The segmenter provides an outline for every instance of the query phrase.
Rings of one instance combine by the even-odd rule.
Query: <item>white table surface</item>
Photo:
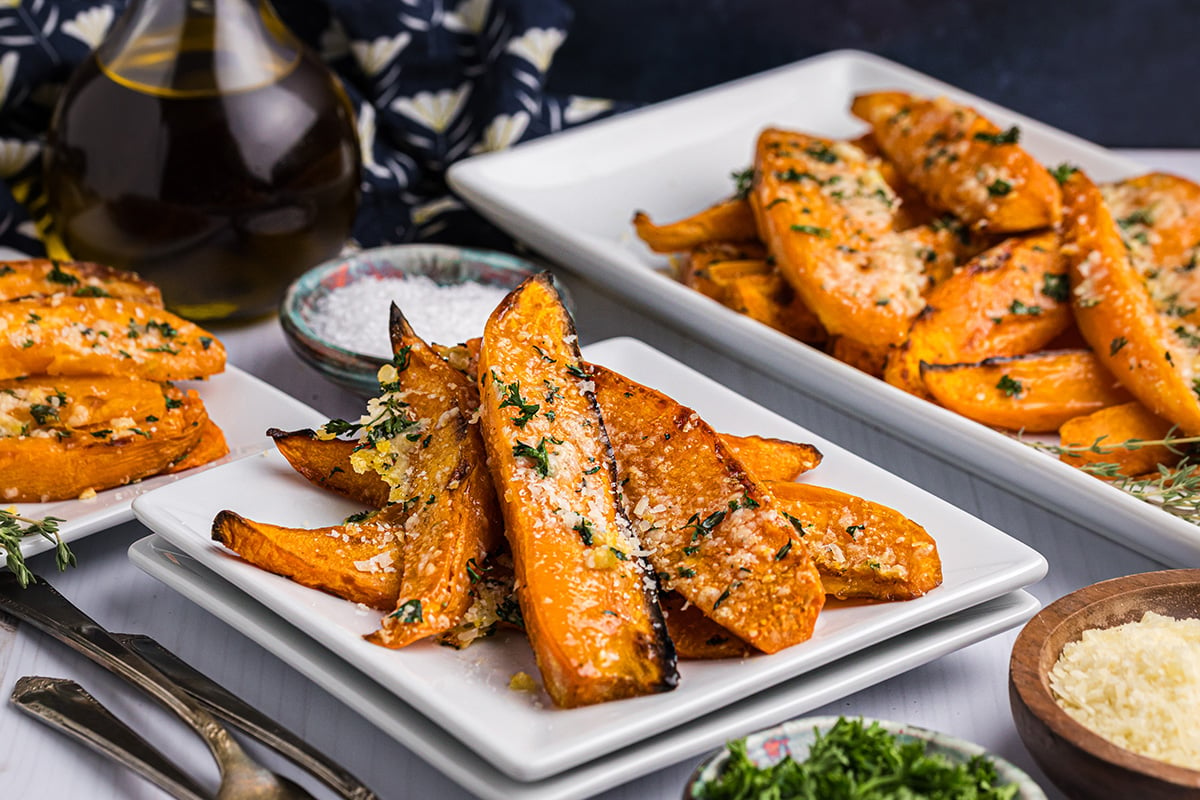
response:
[[[125,557],[129,545],[149,532],[133,521],[74,544],[81,568],[58,575],[50,553],[32,559],[33,569],[49,577],[64,594],[112,631],[148,633],[205,673],[333,755],[384,798],[467,798],[471,796],[262,648],[135,568]],[[750,367],[722,356],[570,276],[565,276],[578,304],[577,326],[584,343],[620,335],[632,335],[907,479],[930,490],[1041,551],[1051,564],[1047,578],[1030,589],[1044,604],[1094,581],[1161,568],[1160,564],[903,443],[882,430],[815,403]],[[1032,762],[1012,724],[1007,693],[1007,664],[1016,629],[979,643],[812,712],[871,716],[909,722],[974,741],[1027,769],[1053,799],[1061,796]],[[158,789],[3,704],[0,713],[0,797],[28,800],[147,798],[165,797]],[[215,771],[201,742],[134,690],[42,635],[0,619],[0,693],[8,694],[18,677],[31,674],[74,678],[208,785],[215,786]],[[361,401],[319,378],[292,355],[274,318],[241,328],[217,329],[234,363],[331,416],[358,416]],[[610,800],[662,800],[676,798],[695,760],[672,765],[599,796]],[[1143,164],[1200,178],[1200,153],[1193,151],[1125,151]],[[325,788],[309,783],[317,797],[332,796]]]

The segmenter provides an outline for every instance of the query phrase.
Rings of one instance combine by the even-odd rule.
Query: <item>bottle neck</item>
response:
[[[96,51],[99,66],[112,80],[136,91],[168,97],[200,97],[249,91],[276,82],[293,69],[299,60],[301,47],[277,16],[266,0],[133,0]]]

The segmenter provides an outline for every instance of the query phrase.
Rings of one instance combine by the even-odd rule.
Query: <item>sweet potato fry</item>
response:
[[[781,130],[767,130],[760,134],[756,151],[755,182],[750,196],[761,234],[785,279],[792,285],[806,306],[811,308],[831,335],[846,337],[880,352],[902,340],[911,320],[924,305],[923,293],[928,286],[924,245],[893,230],[896,198],[872,161],[852,145]]]
[[[676,591],[724,628],[768,654],[809,639],[825,597],[813,562],[804,548],[792,545],[794,531],[778,509],[767,486],[750,475],[712,430],[696,413],[662,394],[599,366],[593,368],[593,379],[614,450],[627,505],[662,586]]]
[[[133,375],[155,381],[184,380],[209,376],[224,370],[225,354],[222,344],[198,326],[160,308],[143,303],[110,298],[72,297],[66,298],[19,300],[0,303],[0,379],[38,374],[59,375]]]
[[[689,604],[678,592],[666,592],[661,595],[660,601],[669,634],[675,646],[678,658],[688,660],[707,660],[729,658],[743,658],[757,652],[703,613],[697,606]]]
[[[1074,350],[985,359],[977,364],[921,365],[922,381],[934,399],[945,408],[987,425],[1032,433],[1054,431],[1070,419],[1129,401],[1132,396],[1101,364],[1090,350]]]
[[[727,434],[719,434],[720,439],[747,471],[760,481],[793,481],[801,474],[817,467],[823,458],[822,454],[814,445],[755,435],[747,436],[735,436]]]
[[[1059,430],[1061,446],[1064,450],[1059,459],[1069,464],[1088,467],[1089,471],[1107,477],[1132,477],[1153,471],[1159,464],[1172,464],[1180,459],[1180,454],[1163,445],[1144,445],[1139,443],[1162,440],[1173,429],[1171,423],[1152,413],[1140,403],[1135,401],[1110,407],[1066,421]]]
[[[266,434],[275,441],[276,447],[294,469],[314,484],[353,500],[368,508],[381,509],[388,501],[390,486],[373,470],[357,472],[351,464],[351,455],[360,443],[354,440],[321,438],[312,430],[284,431],[272,427]]]
[[[527,280],[501,303],[486,325],[479,365],[484,438],[515,564],[520,605],[545,688],[557,706],[572,707],[667,690],[677,683],[675,657],[635,535],[619,505],[611,447],[595,401],[593,384],[583,369],[572,324],[546,273]]]
[[[766,261],[767,256],[766,249],[759,242],[715,242],[701,245],[681,259],[678,275],[680,282],[720,302],[724,301],[727,286],[730,280],[744,274],[768,274],[775,271]]]
[[[973,228],[996,233],[1020,232],[1055,226],[1061,217],[1061,198],[1057,184],[1044,167],[1018,145],[1019,132],[1015,127],[1004,132],[974,110],[943,97],[929,100],[898,92],[878,92],[856,96],[851,111],[872,126],[876,142],[906,181],[917,187],[933,207],[951,212]]]
[[[41,502],[76,498],[86,492],[107,489],[157,474],[191,450],[201,437],[208,418],[202,402],[194,392],[183,393],[172,387],[166,387],[172,402],[160,412],[136,419],[128,416],[111,419],[111,427],[102,428],[94,423],[83,430],[58,425],[50,418],[23,434],[0,437],[0,500],[20,502]],[[43,428],[41,435],[34,429]]]
[[[723,242],[754,241],[759,237],[753,213],[745,199],[732,198],[719,203],[692,216],[664,225],[655,225],[646,213],[640,211],[635,213],[633,223],[637,234],[654,252],[667,253],[688,251],[708,242]]]
[[[800,483],[773,482],[768,486],[800,535],[800,540],[816,564],[825,592],[837,598],[861,598],[881,600],[906,600],[921,596],[940,584],[942,579],[941,564],[935,542],[923,527],[889,507],[832,489]]]
[[[451,367],[417,335],[394,304],[390,324],[396,376],[394,385],[387,380],[386,367],[381,372],[384,395],[402,399],[404,410],[416,425],[387,435],[385,452],[390,459],[407,449],[402,460],[404,473],[397,482],[384,474],[392,488],[389,499],[411,510],[404,522],[403,574],[395,611],[383,618],[380,629],[366,638],[374,643],[398,649],[423,638],[445,632],[460,623],[471,604],[471,564],[481,564],[500,541],[501,528],[494,488],[487,468],[483,440],[477,423],[471,420],[476,396],[468,377]]]
[[[111,297],[142,302],[155,307],[163,307],[160,289],[133,273],[89,262],[64,262],[45,259],[31,259],[19,261],[0,261],[0,301],[57,295],[73,297]]]
[[[182,458],[174,462],[163,470],[161,474],[174,474],[207,464],[224,457],[230,452],[223,430],[209,418],[203,423],[199,440]]]
[[[1065,180],[1064,250],[1070,269],[1073,308],[1077,325],[1100,360],[1147,409],[1180,427],[1186,434],[1200,434],[1200,404],[1193,381],[1200,358],[1200,340],[1194,327],[1180,321],[1184,314],[1174,307],[1173,292],[1156,299],[1151,293],[1166,284],[1174,272],[1168,269],[1150,282],[1144,278],[1123,241],[1120,229],[1097,187],[1082,172],[1076,171]]]
[[[324,591],[347,600],[385,611],[395,609],[401,581],[403,524],[405,513],[401,506],[391,506],[360,521],[311,530],[290,528],[252,521],[228,510],[220,512],[213,522],[212,537],[253,565],[306,586]]]
[[[930,291],[925,309],[913,321],[904,344],[890,354],[884,376],[888,382],[918,396],[929,398],[920,376],[920,364],[974,363],[989,357],[1019,355],[1034,352],[1049,343],[1072,323],[1065,266],[1061,261],[1057,238],[1053,233],[1024,237],[1013,237],[973,258],[966,266]]]

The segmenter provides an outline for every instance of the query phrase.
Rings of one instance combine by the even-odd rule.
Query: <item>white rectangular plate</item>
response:
[[[509,631],[460,652],[426,642],[397,652],[370,644],[360,638],[377,628],[380,615],[250,566],[210,540],[211,521],[221,509],[230,509],[253,519],[306,528],[334,524],[357,509],[341,499],[312,488],[275,453],[244,459],[141,496],[133,503],[136,517],[172,544],[251,595],[427,715],[500,770],[519,780],[536,780],[570,768],[713,711],[759,691],[907,631],[1039,580],[1046,572],[1046,562],[1037,552],[977,519],[736,394],[644,344],[631,339],[617,339],[584,348],[584,356],[676,397],[720,430],[738,434],[753,433],[815,443],[826,457],[811,480],[892,506],[924,525],[937,542],[945,573],[943,585],[919,599],[902,603],[846,604],[823,611],[812,639],[769,657],[680,664],[680,686],[673,692],[566,711],[554,709],[545,695],[513,691],[508,685],[515,672],[538,673],[524,638]]]
[[[69,542],[133,519],[131,504],[134,497],[191,475],[265,450],[273,446],[265,432],[270,426],[289,430],[321,425],[326,419],[320,413],[255,377],[230,365],[225,371],[205,381],[178,382],[179,387],[196,390],[204,402],[210,417],[224,432],[230,451],[224,458],[187,472],[150,478],[126,486],[98,492],[94,498],[38,503],[15,504],[16,514],[37,520],[51,515],[64,520],[59,527],[61,537]],[[21,552],[27,556],[53,549],[54,544],[40,537],[26,537],[22,542]]]
[[[537,782],[520,782],[494,768],[394,694],[195,561],[173,549],[157,535],[135,542],[128,552],[133,563],[263,646],[470,792],[486,800],[563,800],[586,797],[719,747],[731,739],[809,711],[1027,621],[1041,607],[1034,596],[1019,590],[924,625],[860,654],[830,664],[640,743]],[[362,737],[346,735],[347,748]],[[377,777],[364,775],[369,782],[385,785]],[[335,720],[331,727],[344,728]]]
[[[851,99],[860,92],[892,88],[929,96],[945,95],[973,106],[1001,126],[1019,125],[1022,144],[1048,166],[1066,162],[1085,168],[1094,180],[1110,181],[1140,172],[1136,164],[1091,144],[884,59],[853,51],[838,51],[522,145],[514,149],[470,158],[451,167],[448,178],[454,190],[493,222],[553,260],[684,329],[719,350],[763,369],[810,395],[881,426],[902,437],[1122,543],[1178,566],[1200,565],[1200,529],[1063,464],[1000,433],[910,395],[712,301],[669,278],[664,257],[651,253],[634,237],[630,221],[637,208],[662,221],[685,217],[731,193],[730,172],[750,165],[758,132],[771,125],[834,137],[856,137],[867,127],[848,112]]]

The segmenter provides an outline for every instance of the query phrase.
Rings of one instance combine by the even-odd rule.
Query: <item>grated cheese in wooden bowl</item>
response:
[[[1191,769],[1200,769],[1200,684],[1200,619],[1177,619],[1148,611],[1140,621],[1104,629],[1086,629],[1080,640],[1066,644],[1049,675],[1051,689],[1057,703],[1073,718],[1107,740],[1141,755]]]

